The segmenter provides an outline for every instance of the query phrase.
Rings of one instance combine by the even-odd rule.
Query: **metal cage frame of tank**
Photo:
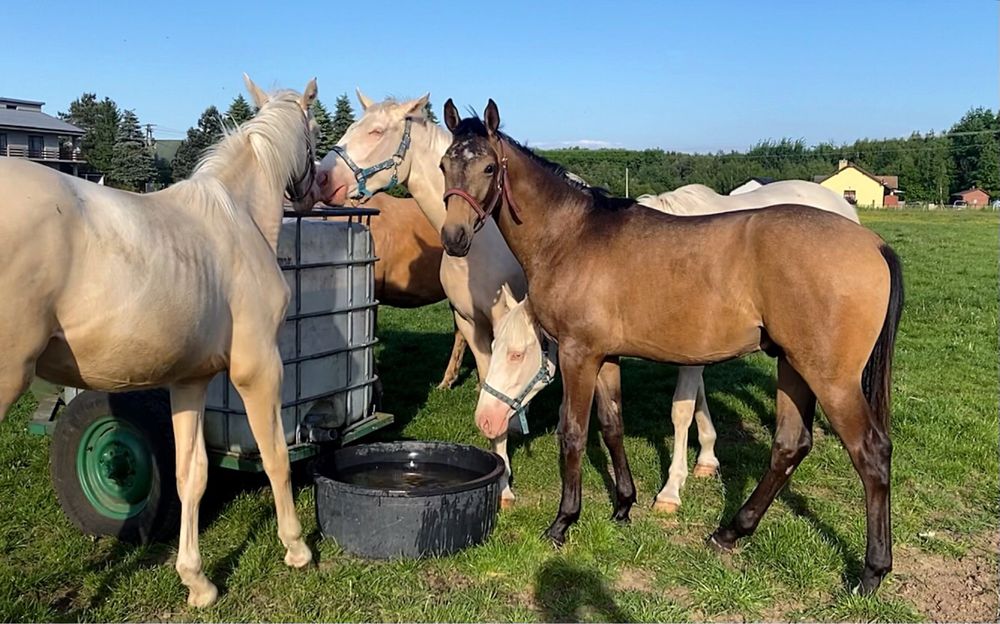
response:
[[[295,329],[293,357],[282,357],[283,367],[295,369],[295,397],[281,404],[283,424],[289,409],[295,414],[291,441],[286,430],[290,460],[294,462],[318,454],[318,441],[346,444],[393,423],[393,415],[376,411],[378,378],[374,360],[376,311],[378,302],[374,295],[374,264],[378,260],[369,236],[368,252],[365,258],[355,258],[354,235],[348,230],[349,247],[345,259],[310,263],[302,262],[302,220],[310,218],[345,217],[348,227],[360,223],[368,233],[371,216],[379,215],[379,210],[371,208],[330,208],[314,209],[307,213],[284,212],[284,218],[295,220],[294,258],[288,263],[279,257],[282,273],[293,272],[290,284],[293,304],[286,315],[282,331],[291,323]],[[232,436],[234,417],[245,419],[240,425],[248,430],[245,413],[233,406],[231,398],[235,391],[229,380],[227,370],[214,379],[210,388],[221,382],[222,405],[205,404],[205,436],[210,464],[242,471],[260,472],[263,468],[258,451],[241,449]],[[302,276],[304,271],[319,269],[335,269],[348,267],[348,306],[327,310],[302,312]],[[362,379],[355,381],[352,374],[353,358],[347,357],[346,385],[311,396],[302,397],[302,364],[346,353],[350,356],[358,350],[368,350]],[[302,355],[302,321],[332,317],[339,314],[348,314],[348,329],[344,345],[335,349]],[[31,433],[50,434],[60,409],[81,391],[68,387],[59,392],[38,392],[45,385],[35,385],[39,406],[29,426]],[[344,423],[334,430],[326,429],[319,433],[304,419],[309,413],[303,406],[333,400],[345,394]],[[354,301],[356,267],[365,267],[366,295],[361,303]],[[358,394],[368,399],[360,419],[348,422]],[[364,338],[356,344],[354,332],[354,315],[364,313]],[[221,414],[222,431],[212,424],[213,414]],[[283,383],[282,397],[289,391]]]

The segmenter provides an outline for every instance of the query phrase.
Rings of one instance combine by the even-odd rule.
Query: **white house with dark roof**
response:
[[[41,111],[45,102],[0,97],[0,156],[26,158],[74,175],[79,175],[80,165],[86,164],[80,153],[80,140],[84,133],[82,129]]]

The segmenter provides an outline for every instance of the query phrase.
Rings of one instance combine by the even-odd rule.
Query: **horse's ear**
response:
[[[421,97],[402,105],[406,115],[412,115],[424,110],[429,101],[430,94],[428,93]]]
[[[484,116],[485,125],[490,136],[494,136],[497,134],[500,123],[500,117],[496,103],[491,98],[487,105]]]
[[[246,87],[258,109],[262,108],[268,101],[268,97],[251,79],[247,73],[244,73],[243,76]]]
[[[453,133],[460,123],[460,117],[457,109],[451,98],[449,98],[444,105],[444,118],[446,126]]]
[[[356,94],[363,111],[365,111],[375,103],[363,93],[360,89],[356,87]]]
[[[508,284],[504,283],[501,287],[501,299],[508,310],[514,309],[519,303],[517,299],[514,295]]]
[[[300,98],[300,105],[304,111],[308,110],[317,97],[318,91],[316,80],[316,78],[312,78],[306,86]]]

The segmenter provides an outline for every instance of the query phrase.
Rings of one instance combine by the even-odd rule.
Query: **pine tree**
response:
[[[311,110],[314,119],[319,129],[316,146],[316,153],[319,158],[330,152],[335,145],[337,141],[334,137],[334,126],[328,112],[319,99],[315,99],[312,105]]]
[[[205,150],[221,138],[222,134],[222,127],[218,110],[214,105],[208,107],[201,115],[197,127],[189,128],[186,137],[179,146],[173,162],[173,177],[175,181],[185,179],[190,176]]]
[[[109,172],[111,168],[112,153],[116,141],[121,114],[115,102],[106,97],[99,101],[95,93],[84,93],[81,97],[71,103],[68,112],[58,114],[62,119],[83,129],[85,133],[81,140],[81,151],[83,156],[96,171]]]
[[[118,126],[117,139],[113,148],[110,168],[107,173],[112,185],[128,190],[139,191],[144,190],[146,182],[152,181],[156,174],[153,157],[145,143],[143,134],[138,119],[132,110],[126,110],[122,116]]]
[[[343,94],[336,99],[335,110],[332,124],[331,139],[334,144],[340,140],[350,126],[355,120],[354,113],[349,100],[347,94]]]
[[[225,117],[226,124],[232,128],[237,127],[254,116],[256,112],[241,93],[238,96],[234,98],[227,111]]]
[[[432,108],[431,102],[428,100],[424,107],[424,112],[425,118],[431,123],[436,124],[440,123],[438,119]]]

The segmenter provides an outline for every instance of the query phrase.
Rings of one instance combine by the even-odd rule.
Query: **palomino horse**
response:
[[[0,200],[3,204],[0,239],[6,248],[19,250],[0,268],[0,330],[5,351],[0,363],[0,416],[20,396],[35,374],[57,384],[108,392],[169,386],[175,439],[177,488],[182,507],[176,570],[189,590],[188,602],[197,607],[214,603],[218,590],[204,575],[198,547],[198,507],[207,483],[207,457],[202,428],[208,381],[226,368],[243,401],[274,494],[279,537],[286,549],[285,563],[300,569],[313,559],[303,539],[292,496],[289,461],[279,413],[283,369],[277,339],[290,293],[274,254],[282,218],[282,195],[287,191],[297,211],[311,208],[315,173],[314,146],[316,128],[308,109],[318,90],[313,79],[302,95],[286,90],[268,96],[244,75],[259,112],[210,150],[189,179],[157,193],[139,195],[99,186],[20,159],[0,159]]]
[[[440,269],[443,253],[439,232],[430,225],[415,200],[398,198],[382,193],[371,197],[367,205],[379,209],[381,214],[371,220],[370,229],[378,262],[374,265],[375,296],[380,304],[403,308],[419,307],[439,302],[446,298],[440,279]],[[439,388],[450,388],[456,381],[466,346],[465,338],[456,328],[451,356]]]
[[[439,232],[446,216],[443,199],[444,178],[439,166],[441,158],[451,141],[451,133],[424,118],[424,109],[430,95],[403,103],[391,100],[375,103],[358,91],[357,95],[364,112],[363,116],[350,126],[333,151],[324,157],[317,173],[327,203],[341,204],[346,201],[365,202],[376,192],[385,190],[402,183],[416,200],[433,229]],[[507,284],[519,298],[526,294],[526,283],[523,272],[493,223],[486,223],[465,257],[461,258],[446,255],[441,259],[440,281],[452,307],[457,328],[464,335],[475,358],[479,382],[485,378],[489,364],[494,326],[500,315],[497,306],[501,286]],[[492,448],[506,459],[506,435],[492,439]],[[509,462],[502,486],[503,498],[508,504],[515,499],[507,481],[510,471]]]
[[[852,460],[865,488],[868,535],[861,589],[868,593],[877,587],[892,565],[889,499],[891,444],[888,436],[892,354],[903,299],[901,266],[893,250],[874,233],[837,215],[792,206],[683,218],[637,207],[632,200],[618,199],[568,181],[560,169],[499,133],[500,116],[491,99],[483,119],[462,119],[449,99],[443,115],[455,138],[441,161],[447,183],[448,215],[441,233],[446,252],[460,256],[468,251],[480,223],[494,215],[505,241],[524,268],[530,286],[532,312],[543,329],[558,340],[563,392],[559,429],[563,486],[559,513],[546,534],[562,544],[567,528],[579,517],[581,498],[581,458],[585,448],[590,410],[602,363],[630,356],[685,365],[706,365],[762,350],[778,359],[776,426],[770,466],[744,506],[709,538],[714,547],[727,549],[756,529],[761,517],[811,447],[813,420],[817,398]],[[626,518],[636,493],[627,469],[619,421],[609,437],[618,450],[611,453],[617,478],[616,518]]]
[[[503,303],[507,311],[496,327],[490,367],[480,392],[476,410],[476,422],[482,427],[517,416],[525,417],[526,407],[535,394],[553,380],[557,361],[557,344],[535,322],[526,298],[520,302],[504,287]],[[688,431],[693,420],[697,423],[700,451],[693,472],[696,477],[713,476],[720,466],[714,452],[716,434],[706,400],[702,366],[681,366],[678,371],[670,418],[675,430],[673,454],[666,482],[654,500],[654,509],[668,513],[674,513],[681,505],[680,492],[687,478],[687,445]],[[692,184],[658,195],[644,195],[636,199],[639,203],[668,214],[710,214],[735,210],[734,204],[745,204],[744,209],[756,209],[768,206],[773,200],[831,211],[859,224],[856,210],[843,198],[816,183],[794,180],[774,183],[735,197],[721,196],[707,186]]]

